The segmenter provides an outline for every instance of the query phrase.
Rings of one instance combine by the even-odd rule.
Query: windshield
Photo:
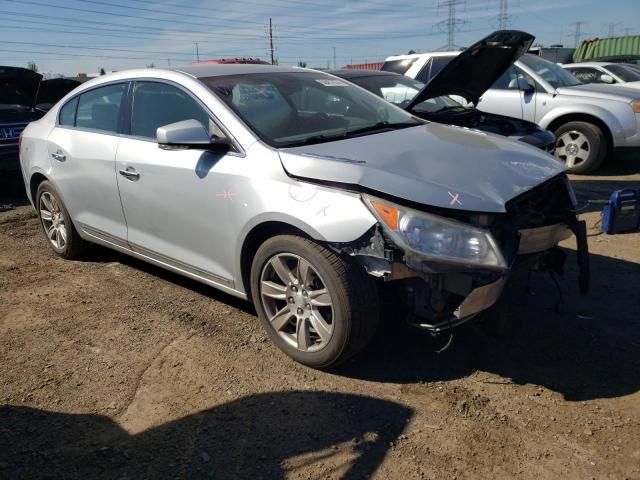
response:
[[[199,78],[210,90],[222,100],[266,143],[275,147],[284,147],[325,142],[353,136],[375,133],[392,129],[409,127],[423,124],[420,120],[363,89],[343,80],[318,72],[275,72]]]
[[[554,88],[570,86],[581,85],[580,81],[567,71],[558,65],[533,55],[525,55],[519,60],[524,64],[531,69]]]
[[[632,66],[628,66],[623,64],[611,64],[604,67],[608,70],[615,75],[619,77],[625,82],[631,82],[640,81],[640,71]]]

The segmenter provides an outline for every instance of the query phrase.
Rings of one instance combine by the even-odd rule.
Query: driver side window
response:
[[[143,81],[135,83],[131,123],[131,135],[151,139],[156,139],[156,132],[157,128],[173,123],[191,119],[198,120],[213,135],[221,136],[222,133],[199,103],[184,91],[174,86],[158,82]]]

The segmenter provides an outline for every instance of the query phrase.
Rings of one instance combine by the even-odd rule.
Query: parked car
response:
[[[597,83],[621,85],[632,88],[640,89],[640,67],[632,64],[603,62],[585,62],[579,63],[562,65],[564,69],[568,71],[581,82],[585,84]]]
[[[13,67],[0,66],[0,171],[14,170],[18,168],[17,160],[19,136],[28,123],[42,116],[41,112],[35,110],[35,100],[42,75],[28,69]]]
[[[608,85],[584,85],[560,66],[533,55],[525,54],[518,60],[487,90],[473,104],[484,112],[499,114],[534,122],[542,128],[554,132],[556,139],[555,157],[565,163],[572,173],[586,173],[594,171],[604,162],[613,148],[640,147],[640,95],[637,90],[621,86],[615,88]],[[446,63],[457,57],[460,51],[434,54],[420,54],[419,60],[415,56],[406,56],[411,66],[404,74],[428,83],[436,77],[433,72],[440,72]],[[402,61],[403,55],[387,58],[397,66]],[[477,67],[480,71],[490,65],[479,58]],[[475,75],[468,75],[463,78],[473,79]]]
[[[0,171],[15,171],[19,168],[18,155],[19,136],[28,123],[41,117],[44,112],[74,88],[80,84],[78,80],[66,79],[59,79],[43,80],[41,75],[31,70],[17,67],[10,67],[0,66]]]
[[[110,74],[84,83],[23,131],[20,159],[26,188],[51,249],[62,258],[77,258],[87,242],[100,244],[182,274],[236,296],[251,299],[271,340],[293,358],[312,367],[324,368],[339,364],[368,343],[379,319],[379,291],[395,285],[394,322],[404,316],[420,328],[439,333],[468,320],[495,303],[514,268],[560,271],[565,258],[557,243],[573,234],[577,236],[582,269],[581,286],[587,288],[586,228],[575,216],[575,200],[561,164],[547,154],[493,134],[426,122],[348,82],[318,71],[260,65],[198,65],[172,70],[154,68]]]
[[[395,104],[421,118],[432,121],[491,132],[519,140],[552,153],[555,147],[555,138],[553,134],[538,127],[535,123],[511,117],[483,112],[471,106],[464,106],[452,99],[449,95],[458,95],[472,105],[482,95],[513,62],[529,48],[533,40],[531,35],[520,32],[498,32],[477,43],[443,67],[426,86],[421,82],[396,73],[385,71],[368,71],[336,70],[328,72],[350,81]],[[479,69],[477,64],[492,59],[492,68]]]

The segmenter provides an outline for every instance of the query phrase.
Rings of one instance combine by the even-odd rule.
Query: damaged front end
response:
[[[335,250],[355,257],[370,274],[384,280],[387,292],[394,297],[394,304],[406,306],[405,316],[411,324],[434,333],[440,333],[463,323],[495,304],[512,274],[517,270],[546,271],[562,275],[567,255],[557,246],[559,242],[573,235],[577,238],[581,293],[586,293],[588,286],[588,254],[585,224],[577,219],[575,212],[575,198],[566,177],[563,173],[506,203],[506,213],[487,214],[440,209],[418,210],[364,194],[363,199],[379,222],[357,241],[331,245]]]

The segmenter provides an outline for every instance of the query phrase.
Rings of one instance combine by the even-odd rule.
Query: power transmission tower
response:
[[[497,17],[499,29],[502,30],[506,29],[510,21],[510,16],[508,13],[508,6],[509,0],[499,0],[499,13]]]
[[[611,22],[607,24],[608,28],[608,37],[610,38],[615,36],[615,31],[617,26],[622,25],[623,22]]]
[[[447,44],[438,50],[453,50],[458,47],[455,42],[455,33],[458,29],[460,25],[467,23],[467,22],[456,17],[456,10],[459,5],[463,4],[463,0],[438,0],[437,5],[438,9],[445,8],[448,10],[448,17],[447,19],[437,23],[436,26],[442,31],[447,33]]]
[[[583,34],[582,30],[582,26],[588,22],[584,21],[576,21],[571,25],[575,25],[574,42],[574,47],[578,48],[577,47]]]
[[[270,16],[269,21],[269,48],[271,64],[274,65],[275,63],[274,55],[273,40],[273,39],[272,18]]]
[[[625,36],[629,36],[630,34],[634,29],[632,28],[626,27],[625,29],[624,27]]]

